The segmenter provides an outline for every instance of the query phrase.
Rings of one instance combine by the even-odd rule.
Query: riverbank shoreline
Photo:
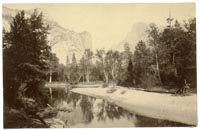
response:
[[[175,96],[171,94],[163,93],[157,93],[141,91],[122,87],[118,86],[119,87],[114,87],[116,90],[112,92],[109,92],[110,89],[111,91],[111,87],[104,88],[100,87],[92,88],[73,88],[71,91],[75,93],[79,93],[81,94],[103,99],[107,101],[115,104],[127,110],[137,114],[149,117],[166,120],[173,121],[196,126],[197,124],[197,96],[198,95],[194,94],[187,96]]]

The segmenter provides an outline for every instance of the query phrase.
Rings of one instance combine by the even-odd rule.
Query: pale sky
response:
[[[57,22],[64,27],[73,30],[77,32],[81,32],[85,30],[91,33],[93,41],[93,49],[105,48],[110,48],[113,44],[117,44],[124,39],[126,35],[131,29],[134,23],[139,22],[143,22],[147,24],[153,22],[161,26],[166,25],[166,19],[169,15],[169,12],[171,12],[171,16],[176,19],[180,21],[187,20],[188,18],[195,17],[196,13],[195,12],[195,4],[191,3],[179,4],[172,3],[174,4],[138,4],[140,3],[134,4],[88,4],[83,4],[18,4],[2,5],[9,8],[16,9],[25,9],[42,8],[46,10],[52,18],[53,20]]]

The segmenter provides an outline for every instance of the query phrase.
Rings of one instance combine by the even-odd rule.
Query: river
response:
[[[70,91],[65,91],[65,89],[55,89],[54,87],[52,94],[52,100],[50,104],[54,107],[61,109],[66,109],[69,111],[59,111],[50,118],[49,119],[45,119],[49,124],[52,127],[65,127],[86,128],[96,128],[101,127],[99,128],[118,127],[171,127],[188,126],[185,124],[164,120],[156,119],[139,115],[136,114],[132,112],[130,112],[114,104],[108,102],[102,99],[92,97],[75,93],[74,93]]]

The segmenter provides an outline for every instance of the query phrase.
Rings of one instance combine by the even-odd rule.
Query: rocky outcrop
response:
[[[140,40],[146,41],[148,36],[147,37],[147,33],[146,30],[148,29],[148,25],[144,23],[140,22],[134,24],[133,25],[130,32],[128,32],[125,38],[120,42],[112,47],[113,50],[117,50],[122,51],[124,50],[124,46],[127,42],[129,45],[131,50],[133,51],[135,47]]]
[[[92,38],[89,32],[85,31],[79,33],[72,30],[67,29],[58,24],[56,21],[54,21],[45,9],[38,9],[37,8],[38,12],[43,12],[44,18],[44,22],[45,24],[50,26],[49,34],[48,37],[49,43],[52,47],[52,52],[55,53],[56,53],[56,55],[59,59],[60,63],[66,64],[66,57],[68,56],[70,60],[71,61],[73,53],[75,53],[77,61],[80,60],[85,49],[92,49]],[[9,24],[12,20],[12,18],[16,15],[19,10],[11,9],[4,7],[3,8],[3,27],[7,30],[11,29]],[[26,17],[30,17],[30,16],[33,11],[34,10],[25,10],[25,13]]]

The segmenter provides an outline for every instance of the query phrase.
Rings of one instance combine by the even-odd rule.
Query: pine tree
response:
[[[149,66],[149,62],[151,62],[151,59],[149,58],[150,56],[150,49],[148,48],[147,47],[145,43],[146,42],[140,41],[139,41],[135,48],[134,55],[133,54],[134,69],[135,79],[137,84],[142,82],[144,78],[147,73],[147,70]]]
[[[76,84],[77,83],[79,78],[78,67],[76,59],[75,53],[73,53],[72,58],[72,63],[70,67],[70,71],[71,69],[70,74],[70,79],[69,77],[70,80],[71,85],[72,84]]]
[[[75,53],[73,53],[72,58],[72,65],[77,65],[77,63]]]
[[[27,84],[31,82],[40,81],[41,79],[45,79],[45,73],[47,69],[47,62],[50,48],[47,43],[47,35],[48,27],[43,24],[42,13],[38,14],[36,9],[30,18],[25,18],[25,14],[24,11],[20,11],[13,19],[10,25],[10,31],[4,33],[3,42],[4,40],[3,47],[3,60],[4,80],[5,96],[9,95],[13,98],[8,97],[4,99],[13,99],[10,101],[14,101],[17,91],[19,87],[22,83],[27,83]],[[32,89],[32,94],[39,94],[38,92],[37,85],[27,85],[28,89]]]
[[[133,70],[133,66],[132,61],[130,58],[129,61],[127,69],[127,74],[126,85],[128,86],[132,86],[133,84],[134,75]]]

